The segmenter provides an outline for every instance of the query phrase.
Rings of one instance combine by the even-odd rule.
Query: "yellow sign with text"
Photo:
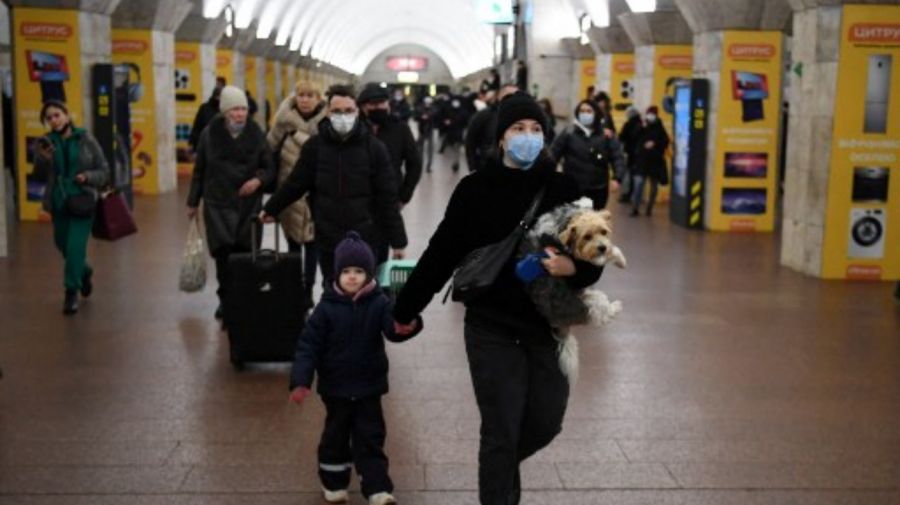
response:
[[[266,100],[271,108],[269,115],[269,128],[274,124],[275,113],[280,103],[281,102],[277,99],[276,86],[276,66],[275,62],[267,59],[265,62],[265,88]]]
[[[659,108],[659,118],[671,140],[673,117],[672,113],[662,108],[665,97],[673,97],[675,90],[675,84],[678,79],[691,79],[693,72],[693,47],[689,45],[656,45],[654,51],[653,91],[651,103]],[[663,202],[669,200],[670,185],[659,187],[658,199]],[[667,168],[671,177],[672,152],[670,147],[666,155]],[[642,115],[646,111],[640,111]]]
[[[258,64],[257,66],[258,58],[254,56],[250,55],[246,56],[244,65],[245,69],[245,79],[246,91],[248,91],[253,99],[260,103],[264,102],[264,100],[259,93],[258,80]]]
[[[133,191],[137,194],[159,194],[157,130],[155,107],[155,97],[152,44],[152,32],[148,30],[117,29],[112,31],[112,59],[114,63],[126,66],[128,70],[129,84],[128,94],[131,132],[130,141],[132,165]]]
[[[579,71],[578,92],[577,97],[579,101],[583,99],[589,98],[589,90],[595,87],[597,65],[595,60],[585,59],[578,62]]]
[[[34,150],[37,141],[48,132],[40,116],[43,103],[49,100],[57,100],[66,103],[72,123],[79,126],[84,124],[82,77],[85,71],[81,65],[79,27],[79,12],[74,10],[40,9],[13,7],[12,12],[12,26],[15,70],[14,74],[16,163],[18,182],[18,196],[20,219],[24,221],[49,220],[49,216],[40,209],[46,182],[35,175],[33,170]]]
[[[223,49],[217,48],[216,53],[216,76],[225,79],[227,85],[234,85],[235,81],[235,62],[236,56],[233,50],[229,49]]]
[[[293,91],[295,84],[295,68],[291,63],[282,62],[281,66],[282,74],[281,82],[282,100],[287,97],[290,96]]]
[[[204,99],[202,95],[202,72],[200,44],[192,42],[178,42],[175,46],[175,77],[174,88],[176,100],[176,148],[177,168],[179,176],[189,176],[193,169],[193,158],[189,140],[194,119]]]
[[[718,88],[718,114],[715,131],[715,152],[711,153],[714,170],[711,181],[707,228],[714,231],[759,232],[770,232],[774,229],[777,192],[781,106],[782,46],[783,34],[773,31],[726,31],[723,36],[722,63]]]
[[[616,128],[620,130],[627,120],[626,112],[628,107],[633,106],[634,86],[634,76],[635,72],[634,57],[634,53],[613,53],[611,57],[610,80],[610,88],[609,93],[612,103],[612,116]]]
[[[848,5],[843,8],[836,97],[833,105],[835,110],[825,228],[822,256],[822,277],[862,280],[894,280],[900,278],[900,67],[900,6],[878,5],[864,6]]]

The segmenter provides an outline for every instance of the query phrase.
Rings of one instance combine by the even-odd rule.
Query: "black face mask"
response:
[[[375,109],[368,112],[367,115],[368,120],[374,124],[379,126],[384,125],[388,121],[389,117],[389,112],[384,109]]]

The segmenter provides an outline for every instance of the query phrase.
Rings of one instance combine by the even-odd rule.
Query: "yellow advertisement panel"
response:
[[[773,31],[725,31],[723,37],[722,62],[718,90],[718,116],[715,129],[716,147],[712,155],[714,171],[708,206],[708,228],[717,231],[752,231],[771,232],[774,228],[777,193],[779,146],[779,130],[781,111],[782,33]]]
[[[176,146],[177,168],[179,176],[188,176],[192,173],[193,167],[192,153],[188,143],[194,119],[205,98],[202,94],[202,71],[200,51],[200,44],[195,42],[178,42],[175,46],[175,76],[176,116]]]
[[[227,85],[233,85],[235,81],[234,69],[235,56],[234,51],[230,49],[225,49],[217,48],[216,53],[216,76],[219,77],[224,78]]]
[[[878,5],[865,6],[847,5],[843,10],[833,133],[823,253],[823,277],[874,280],[894,280],[900,278],[900,156],[900,32],[900,6]]]
[[[589,88],[595,88],[596,72],[596,61],[592,59],[586,59],[578,61],[579,73],[579,84],[577,96],[578,100],[581,100],[587,98],[589,94]]]
[[[673,114],[663,108],[664,97],[673,97],[675,90],[674,83],[679,79],[691,79],[693,72],[693,47],[689,45],[656,45],[654,53],[653,91],[651,103],[659,108],[659,117],[671,140],[672,134]],[[659,186],[658,200],[662,202],[669,200],[670,186]],[[667,164],[671,179],[672,152],[670,147],[666,155]],[[646,111],[640,111],[642,115]]]
[[[246,90],[249,91],[251,96],[260,104],[264,102],[259,92],[257,74],[258,70],[257,62],[258,58],[248,54],[245,58],[245,78]]]
[[[114,63],[128,66],[129,84],[128,96],[130,112],[133,190],[136,194],[159,194],[158,167],[158,149],[156,135],[157,130],[155,108],[155,98],[152,45],[152,32],[148,30],[135,30],[117,29],[112,31],[112,59]]]
[[[610,82],[610,88],[609,92],[612,103],[612,114],[614,123],[619,130],[623,126],[627,119],[626,112],[627,108],[633,104],[634,86],[634,76],[635,70],[633,53],[616,53],[611,55]]]
[[[79,12],[74,10],[38,9],[15,7],[12,11],[12,24],[14,56],[15,137],[17,158],[16,163],[19,193],[18,198],[21,220],[49,220],[49,216],[41,210],[41,203],[46,183],[33,174],[34,148],[38,139],[48,133],[39,116],[43,103],[48,100],[59,100],[66,103],[73,123],[77,125],[84,125],[82,76],[85,71],[80,61]]]
[[[295,82],[295,69],[293,65],[285,62],[282,62],[281,68],[282,72],[281,85],[282,83],[282,99],[290,95],[294,88]]]
[[[275,62],[267,59],[265,62],[265,73],[264,75],[266,100],[271,108],[269,115],[270,128],[274,123],[275,113],[280,102],[277,98],[276,89],[275,66]]]

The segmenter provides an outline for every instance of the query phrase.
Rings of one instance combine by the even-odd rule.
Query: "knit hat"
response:
[[[497,126],[495,132],[495,139],[501,140],[506,130],[517,121],[525,119],[530,119],[538,121],[541,125],[543,130],[547,132],[547,118],[545,113],[532,97],[524,92],[519,91],[507,96],[500,102],[497,115]]]
[[[387,89],[377,84],[370,84],[365,87],[358,96],[357,101],[358,106],[371,102],[382,101],[386,101],[390,99],[390,96]]]
[[[334,254],[335,268],[334,274],[335,279],[339,278],[340,274],[344,268],[351,267],[358,267],[363,269],[369,278],[374,278],[375,272],[375,257],[369,245],[362,239],[358,233],[354,231],[350,231],[342,241],[336,246]]]
[[[227,85],[221,91],[219,99],[219,108],[222,113],[224,113],[236,107],[249,107],[245,91],[235,86]]]
[[[646,114],[651,114],[658,115],[658,107],[654,105],[650,105],[646,110]]]

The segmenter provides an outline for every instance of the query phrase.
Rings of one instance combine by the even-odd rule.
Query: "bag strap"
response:
[[[539,190],[520,224],[525,229],[529,228],[534,220],[536,212],[540,205],[543,199],[544,195],[546,191],[546,186],[542,186]]]

